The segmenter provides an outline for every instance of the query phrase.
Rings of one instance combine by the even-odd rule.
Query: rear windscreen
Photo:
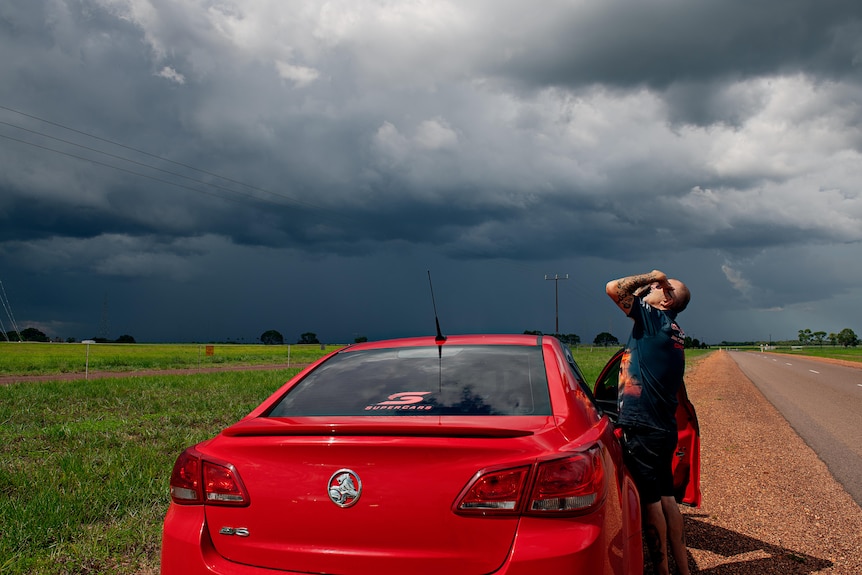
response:
[[[270,417],[389,415],[401,416],[418,415],[550,415],[550,401],[541,347],[531,346],[444,346],[365,350],[340,352],[322,364],[291,389],[268,413]]]

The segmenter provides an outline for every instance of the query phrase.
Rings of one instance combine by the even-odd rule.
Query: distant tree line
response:
[[[284,345],[285,340],[282,334],[276,330],[267,330],[260,335],[259,340],[265,345]],[[306,332],[301,334],[296,344],[319,344],[320,342],[315,332]]]
[[[49,342],[50,338],[45,334],[39,330],[34,328],[27,328],[19,332],[12,330],[5,332],[5,339],[8,341],[18,341],[41,342]]]
[[[829,333],[822,331],[813,331],[807,328],[798,330],[797,339],[793,340],[769,341],[769,345],[781,345],[785,346],[800,345],[816,345],[821,346],[826,345],[848,347],[855,347],[859,345],[860,340],[852,329],[846,328],[837,333]],[[767,342],[761,341],[728,341],[724,340],[720,345],[727,347],[739,346],[741,347],[762,345]]]
[[[21,330],[20,333],[13,330],[4,332],[6,341],[39,342],[59,342],[63,341],[59,338],[52,339],[40,330],[31,327]],[[90,339],[97,343],[136,343],[135,337],[125,334],[113,340],[103,337],[94,337]],[[64,342],[74,343],[77,339],[69,337]]]
[[[579,345],[581,340],[579,335],[574,334],[545,334],[538,330],[526,330],[522,333],[529,335],[547,335],[552,336],[560,340],[561,343],[568,345]]]
[[[538,330],[526,330],[522,333],[530,335],[549,335],[557,338],[564,344],[572,346],[581,344],[581,340],[580,336],[573,334],[545,334]],[[601,332],[594,337],[592,344],[596,346],[608,347],[621,345],[620,341],[612,334],[608,332]],[[685,339],[685,348],[708,348],[709,346],[705,343],[687,336]]]
[[[810,345],[814,344],[822,346],[827,341],[833,346],[856,347],[859,343],[859,339],[853,330],[849,328],[844,329],[838,333],[827,333],[823,331],[813,331],[807,328],[798,330],[798,339],[801,345]]]

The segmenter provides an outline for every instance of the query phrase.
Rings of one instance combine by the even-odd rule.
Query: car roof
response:
[[[370,349],[380,349],[400,347],[418,347],[438,345],[510,345],[533,346],[539,345],[542,337],[530,334],[462,334],[447,336],[445,340],[439,341],[433,336],[425,336],[389,339],[355,344],[349,346],[343,351]]]

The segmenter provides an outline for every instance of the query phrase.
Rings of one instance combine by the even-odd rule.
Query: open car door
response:
[[[675,496],[679,503],[699,508],[702,498],[700,484],[700,432],[695,408],[689,400],[684,383],[678,393],[678,405],[676,413],[678,432],[678,443],[673,465]],[[616,422],[619,414],[618,407],[619,373],[623,349],[620,349],[611,359],[602,370],[593,392],[597,404],[612,421]]]

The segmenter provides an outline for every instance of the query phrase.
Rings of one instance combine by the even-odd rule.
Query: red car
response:
[[[170,481],[172,501],[164,522],[161,570],[162,574],[203,575],[326,574],[349,575],[534,575],[538,573],[640,574],[644,572],[638,494],[624,465],[611,417],[602,410],[567,348],[553,337],[529,335],[477,335],[405,339],[357,344],[328,355],[293,378],[245,418],[210,439],[186,450],[177,459]],[[609,389],[599,387],[604,402]]]

